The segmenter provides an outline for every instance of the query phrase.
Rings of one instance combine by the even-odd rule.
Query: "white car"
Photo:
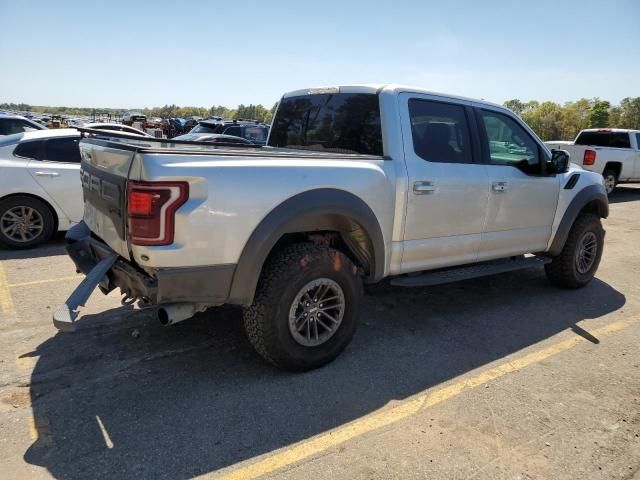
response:
[[[114,123],[89,123],[82,126],[82,128],[89,128],[101,130],[120,131],[124,133],[143,136],[148,137],[152,136],[141,130],[132,127],[127,125]]]
[[[18,133],[42,130],[46,130],[48,127],[24,117],[17,115],[10,115],[0,114],[0,135],[10,135]]]
[[[57,231],[65,231],[82,219],[83,209],[82,188],[79,180],[80,154],[78,146],[80,135],[76,129],[56,129],[22,133],[0,137],[0,243],[11,248],[29,248],[46,241]]]

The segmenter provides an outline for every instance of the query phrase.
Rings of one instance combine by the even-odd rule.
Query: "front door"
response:
[[[486,167],[481,161],[476,129],[472,122],[472,112],[469,104],[462,101],[455,103],[442,102],[432,95],[403,94],[399,97],[405,155],[409,184],[403,242],[402,273],[474,262],[478,254],[489,195]]]
[[[523,126],[514,118],[504,113],[482,107],[476,110],[478,125],[484,150],[490,187],[486,224],[482,237],[479,259],[484,260],[546,250],[555,216],[560,185],[557,175],[544,175],[544,163],[547,159],[547,155],[543,148]]]

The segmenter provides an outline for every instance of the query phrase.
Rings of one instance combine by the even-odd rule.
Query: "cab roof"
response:
[[[505,109],[505,107],[501,105],[483,100],[437,92],[417,87],[397,84],[353,84],[349,85],[338,85],[322,87],[315,87],[297,90],[285,93],[282,98],[312,94],[333,93],[365,93],[374,94],[384,92],[394,95],[402,93],[417,93],[457,100],[468,101]]]

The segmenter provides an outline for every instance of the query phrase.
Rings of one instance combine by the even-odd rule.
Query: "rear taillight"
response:
[[[596,151],[587,149],[584,153],[583,161],[583,165],[592,165],[595,163],[596,159]]]
[[[144,246],[168,245],[173,243],[174,235],[175,211],[189,199],[189,187],[187,182],[151,182],[129,181],[128,188],[128,199],[127,208],[129,227],[129,236],[132,244]]]

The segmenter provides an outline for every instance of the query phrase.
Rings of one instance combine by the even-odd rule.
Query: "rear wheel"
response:
[[[31,248],[50,239],[54,232],[55,224],[53,214],[45,203],[35,198],[26,196],[14,196],[0,202],[0,243],[16,249],[24,249]]]
[[[264,359],[281,368],[294,371],[304,371],[319,367],[331,361],[343,351],[351,340],[357,325],[362,294],[362,287],[356,266],[341,252],[326,246],[304,243],[286,247],[267,261],[260,279],[253,304],[244,310],[244,324],[247,335],[254,348]]]
[[[551,263],[544,266],[548,279],[555,285],[566,288],[579,288],[590,282],[594,276],[600,263],[604,241],[604,231],[599,217],[594,214],[581,214],[576,220],[570,231],[564,247],[560,255],[554,257]]]
[[[603,173],[604,183],[607,195],[610,195],[615,189],[617,185],[618,181],[618,177],[615,171],[611,170],[605,170]]]

